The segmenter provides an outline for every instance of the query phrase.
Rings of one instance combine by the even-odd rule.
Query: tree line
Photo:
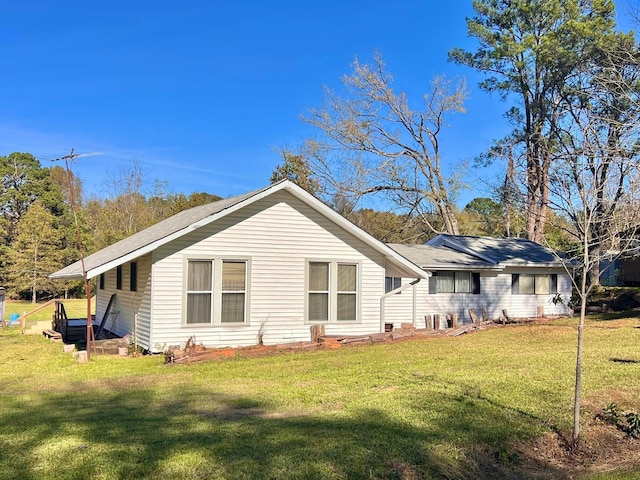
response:
[[[5,156],[0,156],[0,285],[7,288],[8,297],[35,300],[66,296],[83,296],[85,290],[81,281],[48,280],[49,274],[85,256],[125,238],[185,209],[222,199],[219,195],[203,192],[184,194],[168,193],[166,183],[156,179],[148,180],[139,161],[135,161],[109,173],[102,186],[103,197],[86,196],[81,179],[60,165],[45,166],[31,154],[15,152]],[[410,213],[375,210],[371,208],[355,208],[345,196],[336,208],[354,223],[381,241],[392,243],[423,243],[434,236],[434,230],[425,228],[424,217]],[[456,218],[462,232],[477,235],[503,236],[502,205],[489,198],[476,198],[461,210],[456,210]],[[304,184],[303,177],[313,183],[309,174],[297,176],[291,169],[287,173],[283,169],[295,164],[295,159],[288,157],[288,161],[274,169],[271,181],[288,178],[317,193],[313,186]],[[443,222],[434,214],[427,214],[436,231],[443,228]],[[557,241],[561,242],[563,232],[558,232]],[[524,225],[522,217],[516,221]],[[71,202],[73,196],[75,211]]]
[[[81,179],[59,165],[45,167],[32,154],[15,152],[0,158],[0,284],[6,288],[9,297],[35,300],[65,296],[84,296],[84,285],[78,281],[53,281],[47,278],[49,274],[85,256],[131,235],[185,209],[220,199],[217,195],[207,193],[169,194],[164,183],[157,182],[149,189],[140,162],[134,161],[118,170],[113,170],[103,184],[104,198],[91,197],[85,198]],[[70,202],[73,196],[75,205]]]

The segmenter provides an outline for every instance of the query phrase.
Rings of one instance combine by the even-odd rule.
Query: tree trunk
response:
[[[574,448],[578,446],[580,435],[580,419],[581,397],[581,384],[582,362],[583,338],[585,317],[586,315],[586,295],[583,295],[581,301],[581,307],[580,318],[578,328],[578,338],[576,362],[574,400],[574,417],[572,443],[572,447]]]
[[[577,352],[576,357],[575,383],[574,396],[574,417],[572,441],[572,449],[578,446],[580,435],[580,420],[582,357],[583,345],[584,327],[586,314],[587,296],[589,289],[587,282],[587,272],[590,258],[588,247],[588,238],[585,234],[583,241],[583,262],[584,268],[582,269],[580,285],[580,296],[581,300],[580,311],[580,317],[578,327]]]
[[[588,286],[600,286],[600,265],[599,261],[594,261],[590,267],[588,271]],[[595,241],[590,248],[589,254],[590,258],[599,259],[601,254],[601,248],[597,240]]]

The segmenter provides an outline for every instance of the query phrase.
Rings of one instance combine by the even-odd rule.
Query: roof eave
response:
[[[285,189],[298,198],[319,211],[335,223],[346,230],[354,236],[380,253],[384,255],[385,259],[394,263],[399,267],[407,271],[407,273],[413,273],[414,278],[428,278],[428,275],[417,265],[404,257],[387,245],[373,237],[303,189],[290,181],[275,185],[279,189]]]

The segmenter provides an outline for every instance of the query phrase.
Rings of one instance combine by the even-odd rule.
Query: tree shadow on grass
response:
[[[74,478],[269,478],[273,479],[376,478],[416,479],[421,478],[563,478],[563,473],[545,465],[538,472],[524,471],[506,449],[509,443],[526,435],[537,420],[521,412],[510,410],[472,396],[439,394],[428,404],[417,397],[407,412],[411,419],[379,409],[364,409],[355,414],[337,410],[315,415],[284,412],[257,398],[230,396],[195,387],[160,396],[154,389],[134,387],[115,391],[93,390],[4,399],[0,412],[0,477],[5,479]]]

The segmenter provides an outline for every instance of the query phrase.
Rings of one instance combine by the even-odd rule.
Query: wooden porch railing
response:
[[[21,330],[21,334],[24,334],[24,332],[26,325],[26,319],[30,316],[48,307],[57,302],[58,302],[58,300],[52,299],[35,309],[19,317],[20,326]]]
[[[63,339],[66,339],[68,334],[68,319],[64,305],[61,301],[55,301],[55,306],[53,320],[53,324],[54,330],[62,334]]]

